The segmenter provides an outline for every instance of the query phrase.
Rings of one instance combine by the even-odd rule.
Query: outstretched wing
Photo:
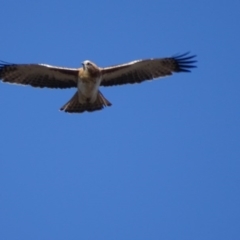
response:
[[[0,78],[4,82],[14,83],[17,84],[30,85],[34,87],[38,87],[43,88],[43,87],[54,88],[66,88],[77,87],[78,69],[68,68],[64,68],[42,64],[11,64],[0,62]]]
[[[103,76],[102,79],[101,86],[109,86],[127,84],[140,83],[147,80],[151,80],[155,78],[163,77],[171,75],[175,72],[190,72],[190,69],[197,66],[192,65],[197,61],[194,59],[196,55],[188,55],[188,53],[184,53],[186,54],[179,55],[169,58],[150,59],[133,61],[122,65],[118,65],[110,67],[103,68],[102,71]]]

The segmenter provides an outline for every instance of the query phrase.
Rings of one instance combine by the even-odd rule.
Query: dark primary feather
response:
[[[140,83],[147,80],[152,80],[152,79],[166,76],[171,75],[175,72],[190,72],[190,69],[196,67],[195,65],[192,65],[197,61],[193,59],[197,56],[193,55],[187,55],[190,53],[185,53],[185,54],[174,56],[170,58],[148,59],[135,61],[128,63],[105,68],[102,69],[103,77],[101,84],[101,86],[107,86],[120,85],[129,83],[131,84],[136,83]]]
[[[78,69],[64,68],[47,65],[41,64],[9,64],[4,62],[0,62],[0,78],[4,82],[14,83],[17,84],[30,85],[34,87],[38,87],[43,88],[43,87],[54,88],[66,88],[77,87]]]
[[[174,71],[175,72],[191,72],[190,69],[192,68],[196,68],[196,66],[195,65],[191,65],[198,61],[194,60],[193,60],[196,56],[197,55],[192,55],[188,56],[189,53],[184,53],[184,54],[173,56],[172,59],[175,60],[176,67]]]

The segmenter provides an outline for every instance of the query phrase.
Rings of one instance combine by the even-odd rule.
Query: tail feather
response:
[[[112,105],[103,95],[99,90],[98,93],[97,100],[95,101],[99,101],[99,103],[106,107],[107,106],[111,106]]]
[[[59,109],[62,111],[63,111],[71,113],[81,113],[85,111],[91,112],[93,111],[100,110],[107,106],[111,106],[112,104],[104,97],[100,91],[98,91],[98,93],[96,101],[93,103],[88,102],[84,103],[80,103],[79,100],[78,96],[78,92],[76,92],[72,98],[63,106]]]

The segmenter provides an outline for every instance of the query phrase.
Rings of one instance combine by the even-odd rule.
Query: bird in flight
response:
[[[103,96],[98,87],[105,86],[110,86],[137,83],[171,75],[175,72],[190,72],[190,69],[196,67],[194,64],[197,60],[193,59],[197,56],[186,53],[184,54],[166,58],[156,58],[140,60],[136,60],[128,63],[103,68],[99,67],[94,63],[88,60],[82,62],[82,67],[78,68],[68,68],[53,66],[45,64],[11,64],[3,62],[0,62],[0,79],[4,82],[26,85],[30,85],[34,87],[46,88],[58,88],[62,89],[67,88],[77,88],[76,92],[70,100],[59,109],[62,111],[73,113],[81,113],[85,111],[91,112],[96,110],[100,110],[107,106],[113,105]]]

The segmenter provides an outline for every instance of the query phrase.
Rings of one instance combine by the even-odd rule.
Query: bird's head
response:
[[[97,68],[96,64],[95,64],[92,62],[88,60],[86,60],[82,62],[82,65],[84,70],[88,70],[92,68]]]
[[[92,62],[88,60],[84,60],[86,61],[82,62],[83,70],[89,74],[93,76],[98,75],[100,72],[100,70],[97,65]]]

